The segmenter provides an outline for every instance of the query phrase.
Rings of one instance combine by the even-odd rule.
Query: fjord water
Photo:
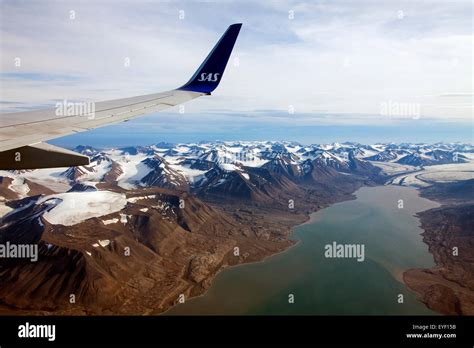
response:
[[[434,266],[433,256],[428,252],[428,246],[423,243],[418,219],[414,213],[439,206],[438,204],[420,197],[415,189],[397,186],[363,187],[356,192],[356,200],[339,203],[314,213],[308,223],[295,227],[292,239],[300,241],[297,245],[282,253],[270,257],[262,262],[231,267],[219,273],[210,289],[203,295],[176,306],[166,313],[171,315],[180,314],[220,314],[289,315],[293,314],[338,315],[377,315],[432,314],[402,282],[402,272],[410,268],[425,268]],[[324,246],[335,242],[339,244],[365,244],[365,260],[326,258]],[[400,293],[404,298],[404,303],[397,303]],[[294,303],[289,303],[289,294],[294,295]]]

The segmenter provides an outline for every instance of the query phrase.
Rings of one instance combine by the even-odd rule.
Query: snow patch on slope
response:
[[[147,155],[143,153],[140,153],[136,155],[129,155],[128,153],[124,154],[121,151],[113,150],[109,152],[109,156],[115,161],[119,163],[122,173],[117,179],[119,186],[125,189],[132,189],[136,187],[136,183],[138,182],[150,172],[151,168],[144,163],[141,162],[146,159]]]
[[[179,165],[169,165],[169,167],[178,172],[182,174],[186,179],[188,183],[193,183],[197,182],[203,178],[204,178],[204,174],[208,171],[203,170],[193,169],[189,168],[189,166]]]
[[[16,177],[12,180],[12,181],[8,188],[18,194],[19,197],[22,198],[26,197],[30,189],[24,178]]]
[[[43,197],[37,201],[37,204],[52,202],[58,204],[53,208],[42,216],[52,224],[59,224],[69,226],[82,222],[90,218],[104,216],[119,211],[124,208],[127,203],[125,195],[123,194],[107,191],[92,191],[88,192],[72,192],[50,195]]]

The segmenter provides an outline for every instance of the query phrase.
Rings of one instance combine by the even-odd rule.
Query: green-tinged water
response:
[[[396,186],[360,188],[356,193],[357,199],[336,204],[313,214],[310,222],[296,227],[291,239],[300,240],[298,244],[287,251],[270,257],[262,262],[232,267],[219,273],[210,289],[203,296],[192,299],[171,309],[167,314],[258,314],[293,314],[342,315],[369,314],[391,315],[406,314],[432,314],[400,280],[403,271],[410,268],[434,266],[433,258],[421,238],[418,218],[412,216],[417,212],[436,207],[436,203],[419,197],[415,189]],[[365,261],[359,262],[354,258],[325,258],[325,245],[335,242],[342,244],[363,244],[365,249]],[[404,302],[398,304],[399,294],[403,294]],[[294,295],[294,303],[289,303],[289,294]]]

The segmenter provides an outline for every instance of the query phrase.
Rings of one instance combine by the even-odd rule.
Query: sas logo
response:
[[[217,82],[217,81],[219,77],[220,73],[202,73],[198,81],[202,82],[204,81],[213,82]]]

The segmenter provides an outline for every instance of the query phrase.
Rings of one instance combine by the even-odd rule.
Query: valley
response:
[[[5,314],[108,315],[133,314],[157,314],[165,311],[183,298],[188,299],[205,293],[218,273],[227,267],[259,261],[288,249],[296,242],[290,238],[292,227],[307,221],[309,215],[338,202],[354,199],[354,192],[364,186],[376,186],[389,182],[400,185],[408,185],[408,180],[395,181],[401,175],[409,175],[441,166],[466,166],[466,173],[472,173],[471,160],[474,148],[465,144],[386,144],[366,145],[351,143],[305,146],[291,142],[205,142],[193,144],[160,144],[116,149],[97,149],[84,145],[74,150],[92,158],[89,166],[25,171],[0,171],[0,243],[10,242],[20,244],[38,243],[40,259],[34,263],[19,259],[0,259],[0,312]]]

